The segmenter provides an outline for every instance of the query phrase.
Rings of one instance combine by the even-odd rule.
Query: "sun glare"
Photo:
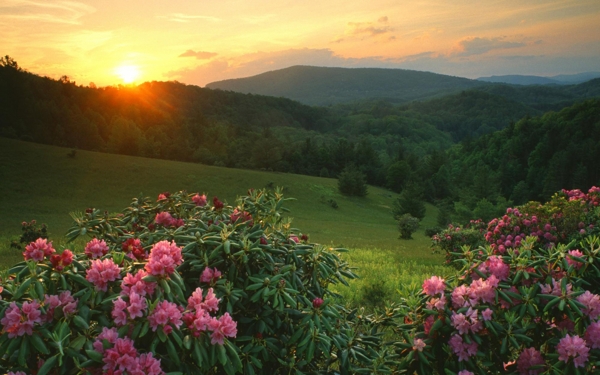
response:
[[[116,74],[120,77],[125,84],[129,84],[134,82],[138,77],[140,74],[139,70],[136,66],[128,65],[124,65],[117,67],[115,70]]]

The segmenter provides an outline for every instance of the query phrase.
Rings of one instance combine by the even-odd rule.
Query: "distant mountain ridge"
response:
[[[549,77],[530,75],[495,75],[487,77],[482,77],[476,79],[480,81],[494,83],[503,83],[517,85],[569,85],[582,83],[600,77],[600,72],[587,72],[583,73],[573,74],[568,75],[566,74]]]
[[[463,78],[427,72],[398,69],[368,68],[347,68],[304,66],[293,66],[285,69],[266,72],[252,77],[225,80],[206,84],[207,88],[288,98],[307,104],[324,106],[367,99],[383,99],[390,102],[401,103],[417,100],[423,100],[484,85],[484,82]]]

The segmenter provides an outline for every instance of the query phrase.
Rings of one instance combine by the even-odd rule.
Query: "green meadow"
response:
[[[182,190],[204,193],[211,199],[216,196],[230,204],[235,204],[235,197],[246,193],[249,188],[283,187],[286,198],[294,198],[285,204],[293,218],[292,226],[309,235],[310,241],[349,249],[345,256],[361,278],[352,282],[351,288],[336,287],[337,291],[353,302],[368,301],[378,295],[394,300],[397,290],[412,283],[421,284],[423,279],[433,274],[448,273],[447,268],[441,267],[443,256],[431,252],[431,240],[424,235],[424,228],[435,225],[436,208],[428,204],[427,215],[412,240],[400,240],[396,224],[389,210],[397,195],[387,190],[370,186],[367,198],[346,197],[337,192],[337,180],[333,179],[272,172],[223,168],[191,163],[178,162],[84,151],[77,151],[75,157],[69,157],[70,149],[0,138],[0,265],[3,269],[22,259],[21,250],[10,248],[10,242],[20,238],[21,222],[34,220],[48,225],[50,236],[58,250],[67,246],[77,252],[82,243],[65,244],[64,235],[71,224],[69,213],[93,207],[113,213],[120,211],[128,205],[132,198],[141,195],[155,197],[161,192]],[[328,200],[335,200],[339,208],[332,208]]]

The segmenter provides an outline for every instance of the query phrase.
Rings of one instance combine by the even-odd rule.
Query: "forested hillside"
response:
[[[233,79],[210,83],[206,87],[216,89],[227,90],[244,93],[250,93],[280,97],[286,97],[307,104],[324,106],[361,100],[383,99],[395,103],[400,103],[415,100],[423,100],[433,97],[483,85],[484,82],[428,72],[398,69],[364,68],[341,68],[306,66],[294,66],[284,69],[272,71],[246,78]]]
[[[346,167],[353,167],[364,173],[369,184],[382,186],[439,204],[447,213],[463,219],[472,216],[491,217],[512,201],[521,203],[529,199],[545,199],[560,187],[584,189],[600,182],[599,170],[594,162],[600,154],[599,101],[593,100],[544,115],[545,109],[560,109],[584,97],[599,95],[600,79],[573,86],[557,87],[490,85],[428,100],[396,105],[384,100],[366,100],[324,108],[307,106],[287,99],[206,89],[174,82],[148,82],[141,85],[97,88],[77,86],[66,77],[56,80],[40,77],[20,69],[14,61],[5,58],[0,64],[0,136],[81,149],[241,168],[262,169],[336,178]]]

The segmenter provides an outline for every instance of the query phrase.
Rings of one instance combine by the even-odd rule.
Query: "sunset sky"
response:
[[[0,0],[0,55],[11,55],[25,70],[55,78],[66,75],[79,84],[114,85],[128,81],[173,80],[202,86],[212,81],[249,76],[294,65],[405,68],[475,78],[482,76],[509,74],[556,75],[600,70],[600,0],[553,1],[531,0],[481,1],[459,0],[449,1],[365,0],[221,0],[217,1],[195,0],[112,0],[94,1]]]

